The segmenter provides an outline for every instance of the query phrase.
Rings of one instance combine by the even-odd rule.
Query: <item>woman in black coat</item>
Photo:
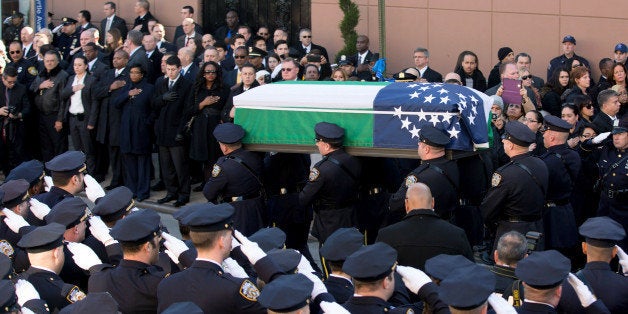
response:
[[[220,66],[212,60],[203,64],[196,79],[193,89],[193,105],[188,115],[194,119],[190,127],[190,158],[203,163],[205,181],[208,179],[211,173],[212,166],[222,154],[219,144],[212,135],[215,128],[220,122],[221,118],[221,112],[228,98],[228,90],[222,81],[222,71]]]
[[[138,202],[149,198],[151,154],[152,150],[151,137],[152,124],[151,111],[151,104],[154,93],[154,87],[145,80],[146,70],[140,64],[132,64],[129,70],[130,79],[122,89],[119,96],[114,100],[113,105],[122,110],[120,129],[120,150],[123,155],[123,161],[125,174],[124,183],[133,193]]]

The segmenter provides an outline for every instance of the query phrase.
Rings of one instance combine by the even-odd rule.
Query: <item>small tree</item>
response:
[[[349,55],[353,54],[357,52],[355,45],[357,37],[357,33],[354,28],[358,25],[360,14],[359,9],[357,4],[350,0],[339,0],[339,8],[343,11],[344,17],[339,24],[341,35],[344,40],[344,47],[338,52],[336,56],[336,60],[339,60],[341,55]]]

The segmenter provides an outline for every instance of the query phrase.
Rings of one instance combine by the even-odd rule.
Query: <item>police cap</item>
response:
[[[0,186],[0,190],[2,191],[4,195],[0,200],[4,207],[11,208],[24,202],[28,200],[29,194],[28,195],[29,184],[26,180],[22,179],[18,179],[16,180],[11,180],[7,182]]]
[[[276,265],[279,271],[284,274],[288,274],[295,273],[298,265],[301,260],[301,253],[293,249],[273,249],[267,253],[267,257],[271,261]]]
[[[521,146],[526,147],[535,142],[536,136],[534,132],[530,130],[527,126],[522,123],[518,121],[511,121],[506,124],[505,128],[505,132],[502,138],[508,140],[514,144]]]
[[[422,128],[420,132],[419,137],[419,141],[430,146],[437,147],[445,147],[450,142],[450,138],[447,134],[431,125],[427,125]]]
[[[144,243],[150,240],[159,234],[160,226],[160,216],[154,211],[150,209],[140,209],[133,212],[126,217],[117,222],[113,228],[112,228],[110,233],[113,238],[121,242]]]
[[[162,312],[160,313],[165,314],[178,314],[182,313],[191,314],[202,314],[204,313],[202,309],[197,305],[195,303],[191,302],[187,301],[189,302],[177,302],[172,304]]]
[[[569,274],[571,265],[570,260],[557,251],[553,250],[534,252],[527,257],[518,262],[515,272],[516,276],[528,285],[534,288],[543,290],[553,288],[561,284],[562,282]]]
[[[174,219],[176,219],[181,225],[182,223],[182,219],[188,215],[189,214],[198,209],[200,210],[207,209],[208,209],[215,205],[215,204],[209,202],[207,203],[201,203],[193,204],[182,207],[176,212],[172,215]]]
[[[23,236],[17,244],[31,253],[36,253],[49,251],[63,245],[63,235],[66,229],[63,225],[54,222],[47,225],[38,227]]]
[[[349,65],[353,66],[354,65],[352,61],[348,59],[347,59],[346,55],[342,55],[338,63],[338,66],[342,66]]]
[[[63,18],[62,19],[62,25],[65,26],[78,23],[78,21],[70,17],[65,17]]]
[[[336,124],[327,122],[320,122],[315,125],[315,129],[316,139],[328,143],[342,143],[345,133],[344,129]]]
[[[336,262],[345,261],[347,257],[361,248],[364,244],[364,236],[355,228],[340,228],[329,236],[319,250],[321,256],[329,261]]]
[[[37,160],[30,160],[22,163],[13,169],[5,179],[5,183],[7,181],[18,179],[24,179],[29,183],[30,187],[34,186],[37,183],[44,178],[45,175],[43,163]]]
[[[558,117],[551,115],[547,115],[544,120],[546,125],[547,129],[552,130],[557,132],[568,133],[569,133],[571,128],[572,128],[572,125]]]
[[[91,213],[87,207],[87,205],[80,197],[70,197],[62,200],[61,202],[57,203],[45,217],[46,223],[57,223],[63,225],[68,229],[70,229],[82,222],[88,219]]]
[[[210,232],[224,230],[229,230],[233,228],[233,216],[235,211],[233,206],[227,203],[215,205],[208,203],[203,206],[195,209],[187,215],[181,220],[181,224],[190,227],[190,231],[199,232]]]
[[[416,75],[411,73],[407,73],[404,71],[403,71],[393,75],[394,80],[398,82],[409,82],[413,81],[417,79],[417,77]]]
[[[213,134],[217,141],[222,143],[229,144],[240,142],[245,135],[245,130],[239,125],[231,123],[221,123],[214,129]]]
[[[495,275],[485,268],[478,265],[474,264],[467,267],[455,269],[448,274],[440,283],[439,296],[443,301],[450,306],[460,310],[471,310],[483,305],[494,290],[496,282]]]
[[[101,217],[104,222],[112,222],[118,220],[124,215],[128,215],[135,204],[132,191],[128,187],[121,186],[110,191],[96,201],[96,204],[92,210],[93,214]]]
[[[286,236],[285,232],[278,228],[274,227],[270,228],[263,228],[259,230],[252,235],[248,237],[250,241],[256,242],[259,246],[264,252],[268,252],[273,249],[281,249],[285,247]]]
[[[17,297],[14,283],[9,280],[0,280],[0,312],[4,313],[8,313],[19,312],[18,300]]]
[[[468,259],[461,255],[454,255],[440,254],[429,259],[425,263],[425,272],[432,277],[437,279],[442,280],[446,277],[451,273],[452,269],[464,268],[475,265],[475,264]]]
[[[574,37],[571,35],[567,35],[563,38],[562,43],[569,42],[574,43],[572,44],[576,45],[576,41],[575,37]]]
[[[119,306],[115,299],[107,292],[89,292],[86,297],[79,301],[69,305],[63,308],[59,313],[62,314],[71,314],[75,313],[77,314],[81,313],[100,314],[117,313],[120,311]]]
[[[602,216],[600,217],[595,217],[587,219],[579,228],[579,233],[586,238],[587,244],[598,247],[611,248],[619,241],[623,240],[627,234],[621,224],[606,216]]]
[[[249,47],[249,58],[254,57],[265,57],[267,54],[267,52],[263,50],[256,47]]]
[[[619,121],[619,122],[617,126],[614,126],[611,132],[613,134],[618,134],[626,132],[628,132],[628,116],[624,117]]]
[[[389,275],[396,267],[397,254],[396,250],[389,245],[382,242],[377,242],[377,243],[360,248],[359,250],[347,257],[343,265],[343,271],[358,281],[371,282],[379,280]]]
[[[308,305],[313,287],[313,282],[308,279],[304,274],[293,274],[291,275],[284,275],[272,281],[265,286],[257,300],[263,306],[271,311],[283,313],[295,311]]]
[[[78,173],[82,172],[86,170],[85,159],[85,154],[79,151],[68,151],[55,157],[51,160],[46,163],[45,165],[47,169],[53,172],[59,172]]]

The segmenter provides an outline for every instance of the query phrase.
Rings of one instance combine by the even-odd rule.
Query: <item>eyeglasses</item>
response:
[[[209,70],[208,71],[204,71],[204,74],[216,74],[217,72],[218,71]]]
[[[20,50],[16,50],[18,51],[10,51],[10,54],[19,54],[23,52]]]
[[[592,105],[593,104],[589,103],[583,106],[583,107],[587,109],[592,109]]]
[[[521,79],[523,80],[532,79],[532,75],[528,75],[526,76],[522,76]]]
[[[234,58],[237,59],[244,59],[248,56],[240,55],[235,55]]]
[[[282,68],[282,70],[281,68],[282,72],[289,72],[293,70],[295,68]]]
[[[303,35],[305,36],[301,36],[301,38],[312,38],[312,36],[310,35]]]

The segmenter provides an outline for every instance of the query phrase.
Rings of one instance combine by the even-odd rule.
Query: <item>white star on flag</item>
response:
[[[414,93],[410,94],[409,93],[410,99],[418,98],[419,94],[416,90]]]
[[[431,87],[426,86],[422,86],[424,87],[418,88],[422,91],[425,91],[429,89]]]
[[[394,108],[394,112],[393,117],[397,117],[401,118],[401,116],[403,112],[401,108],[401,105],[400,107],[396,107]]]
[[[429,122],[433,124],[433,126],[436,126],[437,123],[440,123],[440,121],[438,117],[438,115],[432,115],[432,116],[429,121]]]
[[[445,94],[446,94],[449,92],[443,88],[442,88],[438,91],[440,95]]]
[[[411,84],[406,87],[410,88],[413,88],[418,86],[418,84],[414,83],[415,84]]]
[[[430,103],[431,103],[434,98],[435,100],[435,97],[434,96],[430,94],[429,96],[425,97],[425,102]]]
[[[458,95],[460,99],[466,100],[466,96],[464,94],[460,93],[456,94]]]
[[[419,112],[417,112],[417,115],[419,119],[419,122],[423,120],[427,121],[427,115],[429,115],[425,113],[422,108],[421,108]]]
[[[476,116],[472,115],[470,115],[468,116],[469,122],[471,125],[474,125],[474,120]]]
[[[402,124],[402,127],[401,128],[409,129],[409,127],[411,124],[411,123],[408,117],[407,116],[405,120],[401,120]]]
[[[441,96],[440,101],[441,99],[440,104],[447,104],[449,100],[449,97],[447,96],[443,97],[442,98]]]
[[[461,99],[460,104],[463,109],[466,109],[467,103],[466,101],[462,100]]]
[[[458,133],[459,135],[460,131],[456,130],[455,125],[454,125],[451,130],[446,131],[450,134],[450,138],[458,138]]]
[[[475,105],[473,108],[472,106],[472,111],[474,115],[477,115],[477,110]]]
[[[408,131],[412,134],[412,138],[417,137],[418,139],[419,135],[420,129],[417,129],[413,124],[412,128],[413,129]]]
[[[478,100],[479,99],[477,99],[472,95],[470,98],[471,101],[475,104],[477,104]]]

